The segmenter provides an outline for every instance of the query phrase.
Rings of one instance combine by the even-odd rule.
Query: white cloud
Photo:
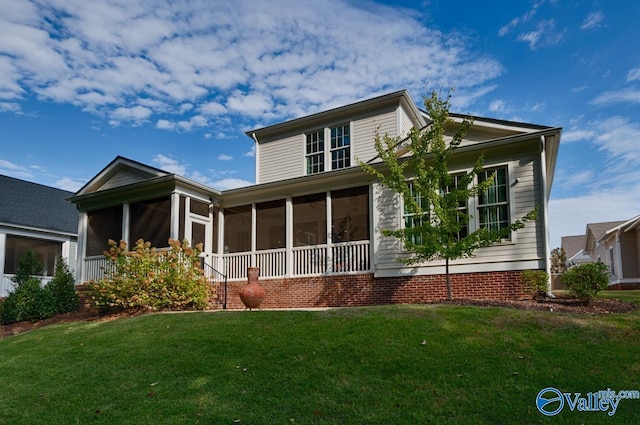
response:
[[[226,190],[238,188],[252,185],[253,183],[243,179],[233,178],[225,178],[220,180],[214,181],[211,184],[212,187],[218,190]]]
[[[252,145],[250,150],[244,153],[244,156],[249,157],[255,157],[256,153],[256,144]]]
[[[514,18],[506,25],[500,28],[498,33],[500,37],[504,36],[520,25],[529,21],[535,16],[538,10],[545,2],[545,0],[540,0],[533,4],[531,9],[521,16]]]
[[[21,179],[28,179],[33,177],[32,173],[29,169],[25,167],[6,160],[0,159],[0,173],[5,175]]]
[[[625,90],[611,91],[607,91],[602,93],[595,98],[590,103],[597,105],[605,105],[613,103],[640,103],[640,90],[624,89]]]
[[[578,128],[574,128],[568,131],[563,132],[561,139],[561,143],[569,143],[577,141],[586,141],[591,140],[595,137],[595,132],[591,130],[587,130]]]
[[[640,67],[638,67],[630,70],[627,75],[627,82],[638,81],[640,81]]]
[[[54,186],[60,189],[72,192],[77,192],[87,181],[79,181],[69,178],[64,177],[55,181]]]
[[[604,19],[604,14],[600,11],[596,11],[598,12],[594,12],[590,13],[580,27],[582,30],[595,28],[600,26],[600,25]]]
[[[536,50],[540,47],[550,45],[557,45],[563,38],[563,34],[555,30],[555,20],[551,19],[549,20],[545,20],[538,23],[535,30],[520,34],[518,37],[518,41],[523,41],[528,43],[531,50]]]
[[[506,108],[505,101],[501,99],[497,99],[492,101],[489,105],[489,110],[492,112],[504,112]]]
[[[217,159],[221,161],[229,161],[233,159],[233,156],[225,154],[222,154],[218,155]]]
[[[176,159],[162,154],[158,154],[153,158],[152,163],[159,168],[170,173],[179,175],[184,176],[186,175],[186,165],[179,163]]]
[[[140,124],[145,121],[151,116],[152,112],[150,109],[142,106],[136,106],[129,108],[121,107],[117,108],[111,112],[110,117],[113,122],[130,121],[137,124]]]
[[[114,125],[145,125],[154,116],[155,127],[168,130],[191,131],[208,125],[207,118],[239,115],[265,124],[314,112],[402,88],[422,93],[426,81],[436,87],[456,86],[460,97],[456,103],[466,106],[494,87],[491,81],[503,73],[503,67],[495,59],[472,54],[466,38],[426,27],[417,13],[407,13],[400,8],[335,0],[300,4],[292,0],[257,2],[251,0],[191,2],[160,0],[150,3],[146,0],[50,0],[37,6],[25,0],[13,0],[10,10],[0,16],[0,99],[10,99],[13,105],[33,94],[50,101],[75,105],[110,121]],[[16,110],[16,106],[8,105],[3,110]]]

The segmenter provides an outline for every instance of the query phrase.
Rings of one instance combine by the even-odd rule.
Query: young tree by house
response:
[[[558,247],[551,251],[551,273],[559,274],[564,273],[567,269],[566,258],[566,254],[564,248]]]
[[[537,209],[510,223],[500,225],[497,220],[480,220],[484,223],[497,223],[480,227],[470,233],[468,224],[471,217],[466,206],[469,198],[489,199],[496,196],[494,181],[496,176],[483,170],[483,156],[478,157],[472,170],[452,176],[449,171],[449,160],[459,146],[472,123],[470,118],[462,120],[451,140],[445,140],[445,132],[448,126],[453,124],[449,114],[451,94],[442,99],[434,90],[423,101],[431,122],[423,129],[412,129],[406,139],[391,138],[386,135],[376,135],[375,146],[378,154],[385,165],[385,170],[381,170],[361,161],[359,163],[364,170],[378,179],[384,186],[401,195],[405,212],[405,223],[401,229],[382,229],[382,235],[398,238],[404,243],[405,249],[413,254],[410,258],[400,258],[401,262],[409,265],[439,259],[444,259],[448,299],[453,299],[449,270],[450,261],[471,256],[477,249],[488,246],[508,237],[513,232],[524,227],[525,223],[536,218]],[[491,214],[490,209],[479,213]]]

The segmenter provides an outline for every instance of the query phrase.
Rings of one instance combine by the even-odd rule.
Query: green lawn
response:
[[[0,340],[0,423],[15,424],[420,424],[432,423],[491,424],[639,423],[640,400],[621,400],[614,417],[602,412],[571,412],[567,406],[557,416],[545,417],[536,409],[535,398],[545,386],[583,394],[605,390],[640,390],[640,313],[594,316],[462,306],[427,305],[423,306],[393,306],[317,311],[271,311],[159,314],[107,322],[60,324]]]
[[[618,299],[623,301],[632,302],[640,304],[640,290],[609,290],[605,291],[601,291],[598,295],[604,298],[611,298]]]

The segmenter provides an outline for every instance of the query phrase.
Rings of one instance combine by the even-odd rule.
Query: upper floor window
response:
[[[501,168],[488,169],[481,172],[478,176],[479,184],[494,176],[492,183],[485,192],[479,194],[478,201],[478,206],[479,226],[482,228],[487,228],[491,231],[498,232],[509,226],[509,205],[508,194],[509,190],[507,182],[507,167],[499,167]]]
[[[324,171],[324,129],[306,134],[306,158],[307,174],[312,174],[319,173]]]
[[[305,148],[306,170],[306,174],[315,174],[325,171],[325,164],[331,164],[330,169],[335,170],[345,168],[351,166],[350,133],[350,124],[347,123],[307,133],[305,136]],[[325,144],[325,140],[329,141],[327,150]]]
[[[350,166],[350,124],[345,124],[330,129],[331,135],[331,157],[332,169],[338,169],[345,168]]]

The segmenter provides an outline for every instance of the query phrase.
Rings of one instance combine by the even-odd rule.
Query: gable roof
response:
[[[115,184],[112,180],[116,175],[120,175],[119,180],[126,179],[130,181],[138,181],[145,180],[156,177],[160,177],[170,175],[168,172],[121,156],[117,156],[94,177],[75,193],[75,197],[81,195],[111,188],[110,184]]]
[[[600,240],[603,235],[609,230],[615,227],[625,223],[625,221],[610,221],[612,222],[591,223],[587,225],[585,239],[585,243],[584,250],[590,252],[594,249],[596,242]]]
[[[570,236],[561,237],[561,246],[564,250],[567,259],[571,259],[577,254],[584,249],[586,235],[574,235]]]
[[[640,214],[638,216],[614,226],[605,231],[597,240],[599,241],[608,239],[612,235],[619,230],[622,230],[623,232],[627,232],[636,228],[640,225]]]
[[[354,114],[394,102],[398,102],[407,108],[410,112],[413,120],[417,128],[421,128],[427,124],[423,115],[417,107],[407,90],[402,90],[390,93],[357,102],[282,122],[261,128],[248,131],[244,133],[258,143],[262,138],[285,131],[296,128],[303,128],[307,126],[312,126],[318,123]]]
[[[73,193],[59,189],[6,176],[0,176],[0,224],[44,230],[52,230],[76,235],[78,231],[78,212],[75,206],[66,200]]]

